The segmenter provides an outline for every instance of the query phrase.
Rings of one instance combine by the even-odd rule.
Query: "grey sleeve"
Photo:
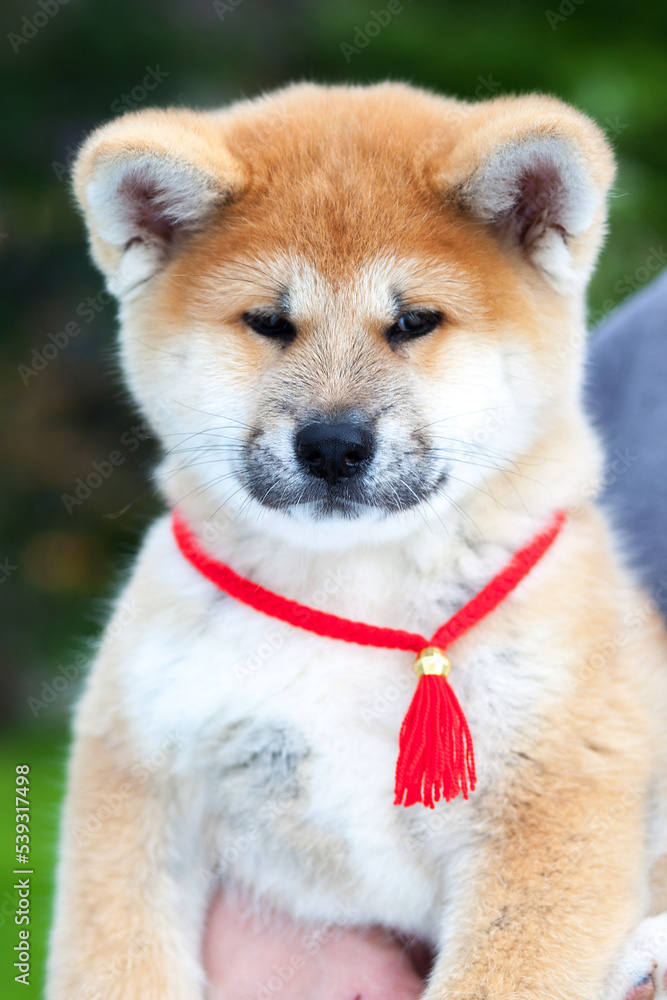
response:
[[[667,613],[667,268],[648,286],[625,302],[596,330],[589,343],[586,394],[587,408],[604,442],[607,460],[601,503],[606,507],[619,531],[627,557],[651,594],[661,600],[663,613]]]

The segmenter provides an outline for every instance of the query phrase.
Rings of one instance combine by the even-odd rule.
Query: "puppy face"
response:
[[[89,221],[94,254],[121,302],[123,363],[133,392],[165,441],[164,488],[172,504],[195,499],[211,512],[223,505],[240,516],[259,518],[273,531],[287,536],[307,525],[319,543],[401,534],[418,518],[446,518],[449,509],[464,506],[470,491],[485,489],[490,474],[506,472],[574,402],[583,293],[601,235],[605,194],[613,171],[604,141],[587,119],[547,98],[520,98],[470,107],[393,84],[370,88],[297,87],[223,113],[149,112],[128,116],[91,137],[77,164],[76,189]]]

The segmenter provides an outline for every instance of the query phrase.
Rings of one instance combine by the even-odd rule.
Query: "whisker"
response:
[[[162,473],[158,471],[149,477],[149,481],[164,482],[178,473],[183,471],[220,461],[217,459],[211,459],[209,460],[199,461],[185,464],[175,469],[169,469]],[[236,475],[236,470],[222,474],[225,476],[232,475]]]
[[[234,418],[202,409],[183,402],[180,400],[174,400],[175,403],[191,410],[208,416],[212,416],[216,419],[222,420],[227,419],[231,420],[232,422],[249,430],[259,433],[260,429],[252,425],[247,424],[235,418]]]
[[[448,529],[428,500],[428,498],[420,498],[408,483],[401,479],[401,484],[410,491],[418,504],[412,509],[419,513],[432,534],[434,534],[433,528],[432,526],[421,509],[421,503],[425,502],[431,509],[440,522],[447,533],[448,533]]]
[[[218,483],[229,477],[230,473],[226,473],[209,480],[207,483],[201,484],[191,490],[180,499],[179,503],[193,495],[201,495]]]
[[[478,533],[481,539],[485,540],[485,536],[477,524],[464,508],[448,494],[445,490],[441,490],[440,493],[447,501],[452,506],[463,516],[468,520]]]
[[[209,521],[216,517],[219,511],[229,503],[239,492],[245,488],[245,484],[241,484],[236,490],[226,497],[223,500],[208,518]]]
[[[458,419],[462,417],[488,412],[505,408],[501,405],[496,405],[496,406],[477,409],[449,415],[447,416],[415,428],[416,431],[424,430],[434,426],[440,423]]]
[[[183,360],[185,354],[177,354],[151,344],[138,337],[134,337],[135,341],[142,344],[145,347],[156,352],[161,353],[179,360]]]
[[[503,510],[507,511],[507,508],[491,493],[461,478],[448,473],[447,478],[460,482],[466,486],[479,492],[486,496],[500,506]]]

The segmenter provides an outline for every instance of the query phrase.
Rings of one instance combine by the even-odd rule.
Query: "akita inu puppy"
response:
[[[588,502],[602,462],[580,401],[586,287],[602,238],[613,163],[605,138],[585,116],[547,96],[506,97],[471,105],[393,83],[367,87],[299,85],[215,112],[148,109],[107,124],[86,141],[75,165],[75,189],[89,228],[93,256],[120,304],[122,363],[131,391],[166,448],[159,481],[170,511],[151,528],[100,648],[76,715],[51,952],[49,1000],[195,1000],[208,994],[201,957],[208,907],[220,886],[315,926],[379,927],[429,943],[436,956],[424,990],[428,999],[594,998],[665,989],[667,910],[667,648],[654,597],[640,592],[617,560],[605,517]],[[312,608],[343,621],[428,636],[488,586],[561,511],[566,520],[517,588],[448,647],[452,675],[430,678],[444,699],[454,690],[476,752],[477,786],[468,760],[469,795],[443,795],[421,778],[410,806],[393,787],[399,732],[417,685],[408,648],[376,648],[312,629]],[[300,622],[248,604],[216,585],[192,556],[193,545],[212,572],[222,568],[303,608]],[[432,736],[413,735],[417,755],[448,734],[441,703],[419,716]],[[461,763],[455,743],[432,751],[437,773]]]

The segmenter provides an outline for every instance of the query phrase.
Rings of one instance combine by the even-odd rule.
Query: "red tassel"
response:
[[[402,725],[399,740],[399,755],[397,763],[394,804],[409,806],[419,802],[431,808],[442,797],[448,802],[461,794],[467,800],[469,790],[475,790],[476,778],[472,739],[466,718],[453,690],[448,682],[449,662],[439,649],[429,648],[422,652],[414,667],[420,676],[415,693]]]
[[[228,566],[216,561],[201,549],[198,539],[175,510],[173,517],[174,536],[183,555],[195,568],[220,589],[251,607],[275,618],[318,635],[374,647],[421,652],[415,665],[419,679],[416,691],[401,729],[399,758],[396,769],[395,804],[409,806],[420,801],[431,808],[443,796],[447,802],[461,794],[466,800],[476,784],[475,765],[471,735],[462,708],[447,681],[450,665],[443,651],[490,613],[512,592],[544,555],[558,536],[566,520],[565,511],[557,511],[550,526],[517,552],[508,564],[474,597],[435,632],[430,641],[421,635],[390,628],[382,628],[343,618],[302,605],[265,589],[236,573]]]

